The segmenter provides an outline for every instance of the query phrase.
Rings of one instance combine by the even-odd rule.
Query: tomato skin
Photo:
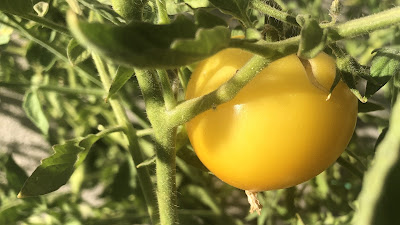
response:
[[[228,102],[200,114],[186,124],[189,138],[199,158],[207,168],[223,181],[237,188],[253,191],[262,191],[290,187],[306,181],[319,174],[333,163],[345,149],[351,137],[355,127],[357,115],[357,100],[344,83],[340,82],[334,90],[330,99],[327,102],[328,91],[335,77],[335,63],[333,59],[324,53],[320,53],[316,58],[309,60],[315,77],[308,76],[302,63],[296,55],[290,55],[273,62],[263,70],[239,92],[235,98]],[[192,75],[187,88],[186,99],[197,97],[208,93],[216,89],[230,78],[252,57],[251,53],[238,49],[226,49],[199,63]]]

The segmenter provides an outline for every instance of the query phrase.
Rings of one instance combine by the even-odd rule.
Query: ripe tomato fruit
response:
[[[345,149],[354,131],[357,115],[357,100],[346,85],[342,81],[337,85],[332,94],[330,99],[326,100],[331,86],[335,77],[335,60],[324,53],[322,53],[304,65],[296,55],[290,55],[273,62],[263,70],[239,92],[235,98],[228,102],[200,114],[186,124],[190,141],[198,157],[209,170],[226,183],[238,188],[251,191],[259,191],[277,189],[293,186],[308,180],[319,174],[333,163]],[[207,94],[216,89],[230,78],[252,57],[251,53],[238,49],[226,49],[199,63],[192,75],[187,88],[186,100]]]

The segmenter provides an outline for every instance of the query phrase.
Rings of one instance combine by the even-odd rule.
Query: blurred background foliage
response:
[[[104,100],[104,95],[98,81],[93,63],[83,49],[69,49],[71,38],[23,18],[0,13],[0,132],[0,220],[0,224],[74,225],[129,224],[149,224],[144,198],[136,179],[136,171],[125,148],[126,144],[119,134],[110,135],[96,143],[82,166],[77,169],[66,186],[57,191],[44,196],[17,200],[17,195],[27,177],[45,156],[52,154],[51,146],[69,139],[97,132],[116,123],[109,105]],[[359,206],[358,197],[362,188],[364,174],[374,157],[377,143],[381,139],[380,135],[388,125],[392,95],[390,91],[391,81],[370,100],[384,106],[384,110],[360,113],[355,133],[346,151],[336,163],[312,180],[291,188],[259,193],[260,200],[264,207],[260,216],[248,213],[249,207],[244,193],[223,183],[213,176],[187,163],[184,157],[177,159],[177,176],[180,224],[250,224],[287,225],[320,224],[328,225],[351,224],[355,213]],[[121,21],[111,9],[109,0],[48,0],[44,1],[34,0],[36,13],[51,21],[65,25],[65,14],[76,2],[83,14],[93,16],[116,23]],[[373,50],[381,47],[400,44],[400,26],[394,26],[365,36],[343,41],[338,44],[363,65],[370,65]],[[138,131],[149,128],[140,91],[134,76],[120,91],[130,120]],[[378,12],[399,5],[400,1],[390,0],[350,0],[343,3],[338,22],[342,22]],[[294,1],[276,0],[280,8],[293,14],[309,14],[321,21],[330,21],[329,10],[331,2],[324,0],[309,1],[305,0]],[[167,0],[168,15],[183,13],[192,15],[195,8],[203,7],[226,20],[234,32],[240,33],[242,27],[235,19],[214,9],[207,0]],[[29,112],[24,113],[22,106],[27,99],[22,96],[31,91],[40,103],[39,113],[48,120],[49,133],[37,136],[44,131],[28,120]],[[251,11],[251,18],[260,30],[277,32],[285,37],[299,34],[294,30],[274,30],[273,26],[280,23],[255,11]],[[144,19],[149,22],[156,22],[156,3],[152,0],[145,6]],[[140,143],[148,160],[155,154],[149,136],[140,137]],[[43,41],[51,47],[60,51],[63,55],[54,55],[37,40]],[[183,135],[181,142],[184,149],[189,149],[187,138]],[[23,128],[19,130],[10,127],[16,122]],[[154,177],[154,164],[149,163],[148,167]],[[110,66],[109,71],[115,75],[116,68]],[[182,71],[190,72],[188,67]],[[363,83],[359,87],[363,92]]]

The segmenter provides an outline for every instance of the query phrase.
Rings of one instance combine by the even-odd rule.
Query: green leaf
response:
[[[370,79],[368,79],[366,91],[366,96],[369,97],[375,93],[382,87],[396,74],[400,73],[400,46],[392,46],[375,50],[376,53],[372,60],[371,64],[370,73]]]
[[[81,46],[75,39],[71,39],[67,47],[67,54],[69,61],[72,65],[76,65],[84,61],[90,57],[90,52],[86,49]]]
[[[227,27],[227,23],[221,18],[202,9],[198,9],[200,10],[196,10],[195,14],[195,18],[196,24],[198,27],[207,28],[212,28],[216,26],[223,26]]]
[[[83,161],[86,157],[91,147],[101,136],[92,134],[82,138],[82,137],[67,141],[66,143],[53,146],[54,154],[43,160],[41,164],[26,181],[18,196],[20,198],[42,195],[55,191],[65,184],[66,184],[74,171]]]
[[[33,5],[31,0],[1,0],[0,9],[0,11],[3,11],[9,13],[20,15],[27,14],[33,11]]]
[[[117,69],[115,77],[113,80],[107,97],[106,100],[110,98],[122,88],[125,83],[131,78],[134,73],[134,71],[133,69],[129,69],[121,66]]]
[[[58,189],[68,181],[76,168],[82,164],[94,143],[101,138],[113,132],[123,131],[123,128],[119,127],[114,127],[102,131],[96,134],[91,134],[85,137],[81,137],[66,141],[64,144],[53,145],[54,154],[43,160],[40,165],[25,182],[18,196],[20,198],[36,196],[46,194],[54,191]]]
[[[0,25],[0,45],[4,45],[9,43],[12,32],[13,34],[13,29],[9,27],[5,26],[1,24]]]
[[[119,19],[120,17],[109,5],[98,2],[100,1],[94,0],[78,0],[82,5],[97,13],[106,19],[117,25],[121,25],[122,24]]]
[[[250,27],[251,27],[251,22],[248,13],[247,13],[249,2],[248,0],[210,0],[208,1],[223,12],[231,15],[235,17],[243,22],[245,26]]]
[[[94,51],[118,64],[134,67],[145,68],[172,68],[189,64],[203,59],[214,54],[224,48],[228,47],[230,36],[230,32],[228,28],[219,26],[212,29],[197,29],[194,24],[183,16],[178,16],[176,20],[170,24],[164,25],[157,25],[135,21],[124,27],[97,23],[90,23],[79,20],[75,14],[69,12],[67,19],[70,28],[74,36],[85,46],[90,47]]]
[[[49,4],[50,3],[41,1],[37,3],[33,6],[34,11],[38,14],[39,17],[44,17],[47,13],[49,9]]]
[[[365,96],[363,97],[360,92],[356,87],[356,83],[354,77],[350,73],[345,71],[337,70],[339,72],[342,79],[350,89],[351,92],[357,97],[359,101],[363,103],[367,102],[367,98]]]
[[[136,168],[142,168],[140,167],[146,166],[155,165],[156,159],[156,155],[153,155],[153,156],[145,160],[136,166]]]
[[[7,162],[5,165],[5,168],[6,176],[8,184],[9,187],[14,190],[18,190],[23,186],[24,182],[27,178],[27,176],[25,172],[21,167],[16,164],[11,154],[10,156],[9,154]]]
[[[375,111],[384,110],[384,107],[381,105],[370,102],[363,103],[359,102],[358,106],[358,110],[359,114],[360,112],[362,113],[371,112]]]
[[[400,224],[400,218],[398,215],[398,202],[400,202],[400,178],[400,122],[400,102],[398,102],[394,105],[388,131],[377,149],[373,163],[365,177],[362,190],[359,197],[359,209],[354,220],[356,225],[385,225]]]
[[[317,21],[313,19],[304,17],[304,19],[301,31],[301,37],[297,54],[300,57],[308,59],[313,58],[321,52],[325,48],[327,41],[327,33],[326,29],[322,29]]]
[[[40,129],[43,134],[48,135],[49,123],[42,109],[38,94],[36,90],[29,90],[25,95],[23,102],[23,108],[26,114],[31,121]]]

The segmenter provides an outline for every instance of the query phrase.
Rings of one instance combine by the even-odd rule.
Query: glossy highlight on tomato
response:
[[[295,55],[290,55],[273,62],[263,70],[239,92],[235,98],[228,102],[200,114],[186,124],[189,138],[194,149],[199,158],[208,169],[223,181],[233,186],[244,190],[255,191],[271,190],[290,187],[311,179],[333,164],[345,149],[354,131],[357,115],[357,100],[344,83],[339,81],[330,98],[326,100],[335,77],[335,60],[326,54],[322,53],[305,64]],[[238,49],[226,49],[199,63],[194,71],[187,87],[186,99],[194,98],[211,92],[232,77],[253,55],[248,52]]]

